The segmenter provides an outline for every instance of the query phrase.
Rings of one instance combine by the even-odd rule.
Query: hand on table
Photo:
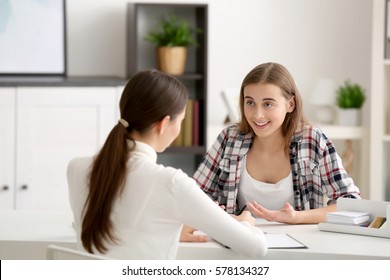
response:
[[[205,235],[196,235],[193,233],[197,230],[187,225],[183,225],[183,226],[180,237],[180,241],[183,242],[204,242],[208,241],[208,237]]]
[[[290,224],[295,224],[296,212],[292,206],[288,203],[285,203],[283,207],[281,209],[277,210],[269,210],[263,207],[256,202],[254,200],[252,203],[248,202],[246,204],[250,211],[255,215],[260,218],[262,218],[268,221],[285,223]]]

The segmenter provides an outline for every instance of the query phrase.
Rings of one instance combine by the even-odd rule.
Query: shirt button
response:
[[[292,173],[295,175],[293,176],[298,176],[298,173],[296,172]]]

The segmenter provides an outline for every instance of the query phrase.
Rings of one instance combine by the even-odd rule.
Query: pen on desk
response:
[[[240,209],[236,215],[238,216],[242,214],[242,212],[247,208],[246,204],[242,209]]]

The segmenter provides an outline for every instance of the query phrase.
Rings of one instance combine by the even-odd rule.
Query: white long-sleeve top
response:
[[[152,147],[142,142],[136,142],[136,148],[129,160],[128,171],[124,190],[121,196],[116,199],[111,215],[115,233],[119,240],[119,244],[106,243],[108,250],[105,255],[117,259],[175,259],[178,247],[181,229],[184,223],[205,233],[214,239],[228,246],[232,249],[251,257],[262,256],[266,254],[267,250],[266,240],[262,231],[245,222],[238,222],[213,202],[199,187],[195,181],[180,170],[164,166],[156,163],[157,155]],[[70,201],[73,213],[79,248],[83,250],[80,239],[81,233],[82,213],[88,192],[88,177],[93,160],[93,157],[73,159],[69,164],[67,174],[68,178]]]

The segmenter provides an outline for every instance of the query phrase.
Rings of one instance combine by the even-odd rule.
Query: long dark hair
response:
[[[155,124],[167,116],[173,119],[184,110],[188,97],[188,93],[184,85],[174,77],[153,69],[140,72],[134,75],[128,82],[122,94],[120,102],[120,117],[128,123],[128,127],[119,122],[111,131],[99,153],[95,157],[89,179],[89,193],[84,207],[81,238],[83,246],[87,251],[93,253],[93,247],[102,253],[108,251],[104,241],[117,243],[118,239],[115,234],[110,216],[115,199],[122,193],[126,180],[127,162],[135,145],[129,133],[134,130],[142,134],[148,131]]]
[[[249,85],[261,83],[264,84],[272,84],[280,88],[284,97],[289,101],[293,96],[295,100],[295,107],[293,111],[287,114],[282,125],[282,132],[285,139],[285,146],[288,147],[295,132],[301,125],[308,124],[308,122],[303,112],[302,98],[297,88],[294,80],[289,71],[283,66],[281,64],[269,62],[269,63],[260,64],[254,68],[247,74],[242,83],[240,91],[240,103],[241,119],[239,123],[240,130],[244,133],[253,132],[251,127],[245,117],[244,112],[244,88]]]

